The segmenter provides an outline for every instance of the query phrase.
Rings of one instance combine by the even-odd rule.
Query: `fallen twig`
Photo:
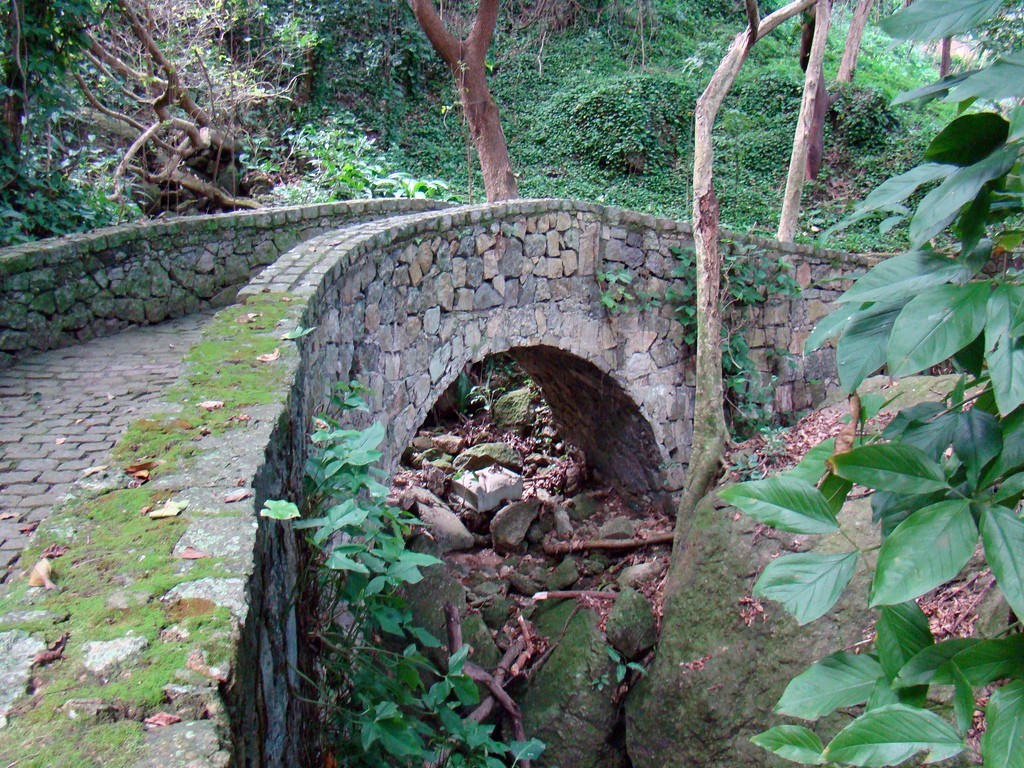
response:
[[[558,590],[554,591],[544,591],[535,593],[532,598],[533,601],[541,601],[549,599],[572,599],[583,598],[606,599],[615,599],[619,593],[614,591],[606,590],[601,591],[597,590]]]
[[[545,552],[550,555],[566,554],[577,551],[601,549],[608,550],[623,550],[672,543],[674,535],[672,532],[656,532],[642,538],[622,539],[594,539],[583,541],[578,540],[565,542],[553,541],[545,541],[544,546]]]

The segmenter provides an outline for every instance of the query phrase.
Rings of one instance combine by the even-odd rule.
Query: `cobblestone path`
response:
[[[12,368],[0,371],[0,582],[13,569],[35,526],[51,512],[86,468],[101,464],[129,423],[147,411],[178,375],[183,357],[197,339],[209,315],[201,313],[153,326],[132,328],[115,335],[27,358]]]

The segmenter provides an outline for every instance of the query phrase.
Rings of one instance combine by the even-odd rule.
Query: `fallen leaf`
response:
[[[261,313],[246,313],[236,318],[236,322],[243,324],[252,323],[258,318],[262,316]]]
[[[234,503],[250,497],[254,494],[249,489],[241,488],[228,494],[224,499],[224,503]]]
[[[139,472],[151,470],[157,466],[158,462],[154,460],[141,462],[125,467],[124,471],[129,474],[133,475]]]
[[[204,401],[199,403],[197,407],[210,411],[221,408],[225,405],[223,401],[214,401]]]
[[[153,519],[157,519],[177,516],[188,506],[188,502],[184,501],[176,501],[168,500],[163,506],[149,512],[148,516]]]
[[[76,419],[74,423],[76,425],[83,423],[86,420],[83,418],[78,418],[80,419]]]
[[[46,664],[51,662],[63,658],[63,651],[69,637],[69,633],[63,633],[58,640],[54,643],[46,650],[38,652],[33,660],[33,664]]]
[[[176,419],[172,421],[171,420],[170,425],[178,429],[185,430],[189,430],[194,429],[194,425],[188,421],[184,419]]]
[[[54,559],[66,554],[69,549],[67,545],[53,544],[49,546],[42,552],[41,557],[45,558]]]
[[[14,519],[18,516],[17,513],[11,512],[7,512],[3,513],[0,513],[0,520],[9,520]]]
[[[164,712],[160,712],[143,720],[144,723],[150,725],[160,727],[172,725],[181,722],[182,718],[173,714]]]
[[[36,522],[31,522],[19,528],[19,532],[23,534],[30,534],[34,532],[39,525],[38,521],[34,521]]]
[[[104,471],[108,468],[108,465],[98,465],[100,466],[91,467],[86,469],[82,471],[82,477],[88,477],[97,474]]]
[[[230,417],[229,421],[234,420],[240,422],[247,422],[251,420],[251,416],[247,414],[238,414],[238,415]]]
[[[67,438],[65,437],[60,437],[55,439],[55,443],[56,445],[60,445],[64,444],[67,440]]]
[[[209,554],[201,551],[190,545],[182,549],[180,553],[176,556],[182,559],[193,560],[213,557]]]
[[[280,298],[282,302],[289,302],[293,301],[293,297],[284,296]]]
[[[187,668],[221,682],[226,682],[225,678],[214,671],[206,662],[203,652],[199,650],[195,650],[189,656],[186,663]]]
[[[142,470],[131,474],[132,477],[136,479],[144,482],[150,480],[150,472],[147,470]],[[137,488],[141,483],[135,485]]]
[[[152,510],[155,508],[151,505],[146,505],[141,508],[140,511],[141,514],[147,514]]]
[[[30,573],[28,582],[30,587],[43,587],[48,590],[56,589],[56,586],[50,578],[51,570],[51,566],[49,560],[44,557],[35,564]]]
[[[280,356],[280,352],[279,348],[275,348],[274,352],[257,356],[256,359],[259,362],[272,362],[277,360]]]

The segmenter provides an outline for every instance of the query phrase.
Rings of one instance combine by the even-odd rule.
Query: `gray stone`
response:
[[[533,417],[532,402],[533,393],[529,387],[524,387],[509,392],[496,399],[492,408],[492,417],[497,426],[525,426],[531,423]]]
[[[635,524],[628,518],[619,516],[611,519],[604,523],[599,529],[597,538],[617,540],[634,538],[635,532]]]
[[[18,698],[24,695],[28,684],[35,655],[47,647],[44,642],[21,630],[0,632],[0,729],[7,725],[7,717]]]
[[[70,720],[105,722],[114,722],[117,718],[117,711],[115,707],[102,699],[96,698],[74,698],[67,701],[60,707],[60,711]]]
[[[623,569],[619,574],[616,580],[620,587],[635,587],[650,581],[655,578],[661,575],[665,567],[664,564],[658,561],[651,561],[628,566]]]
[[[545,582],[548,590],[555,591],[567,589],[577,582],[580,578],[580,574],[575,559],[571,557],[566,557],[550,574]]]
[[[652,607],[644,595],[632,588],[626,588],[618,596],[607,620],[606,633],[609,643],[627,659],[637,659],[653,647],[656,640],[657,625]]]
[[[494,465],[502,466],[514,472],[521,472],[523,467],[521,458],[517,452],[506,443],[500,442],[478,444],[467,449],[458,456],[453,463],[456,468],[471,471]]]
[[[563,506],[559,506],[555,510],[553,514],[555,530],[560,536],[571,536],[573,528],[569,513]]]
[[[470,549],[475,545],[475,539],[459,518],[438,499],[437,505],[419,505],[417,509],[417,517],[427,525],[432,544],[429,548],[441,554],[451,551]]]
[[[210,577],[191,582],[187,582],[174,587],[161,600],[170,603],[178,600],[199,598],[209,600],[217,605],[228,608],[237,619],[243,622],[248,611],[248,605],[245,595],[245,580],[238,578],[214,578]]]
[[[452,479],[452,492],[476,510],[482,512],[494,510],[504,502],[521,499],[523,492],[523,480],[521,476],[502,467],[489,466],[476,472],[471,471]]]
[[[128,635],[124,637],[109,641],[96,641],[85,643],[83,664],[88,671],[99,676],[106,676],[117,670],[130,666],[142,653],[150,645],[145,637],[137,635]]]
[[[108,609],[117,610],[127,610],[134,606],[145,604],[149,599],[150,595],[145,592],[118,589],[109,594],[104,603]]]
[[[540,503],[535,500],[513,502],[499,510],[490,523],[489,527],[494,547],[497,551],[512,551],[516,549],[524,542],[531,523],[537,518],[540,510]]]
[[[68,614],[59,615],[50,611],[42,610],[15,610],[0,615],[0,627],[14,627],[27,624],[37,624],[41,623],[52,624],[65,620]]]
[[[224,557],[241,558],[251,553],[255,540],[257,525],[256,520],[246,517],[209,517],[193,521],[175,547],[173,554],[178,557],[187,546],[215,557]]]
[[[452,434],[435,435],[431,439],[432,447],[450,455],[457,455],[465,446],[465,440],[460,436]]]
[[[217,733],[216,723],[210,720],[184,722],[151,729],[146,732],[142,751],[143,755],[135,764],[134,768],[169,768],[173,766],[181,768],[227,768],[231,763],[229,744],[222,743]]]

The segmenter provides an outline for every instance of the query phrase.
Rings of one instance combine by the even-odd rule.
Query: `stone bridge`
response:
[[[302,563],[290,528],[257,518],[266,498],[298,497],[312,419],[325,410],[334,386],[355,379],[368,386],[370,411],[354,427],[379,419],[388,429],[383,469],[390,472],[433,405],[466,365],[504,351],[513,355],[539,385],[563,431],[604,477],[630,493],[669,499],[684,481],[692,431],[693,366],[671,305],[655,302],[611,312],[601,304],[602,274],[628,269],[633,292],[658,299],[678,280],[676,253],[693,245],[688,224],[575,201],[528,200],[481,206],[441,207],[418,201],[376,201],[143,225],[0,252],[0,344],[11,366],[28,354],[214,304],[285,302],[285,318],[261,335],[277,348],[258,404],[245,407],[245,417],[202,439],[196,457],[152,481],[159,492],[190,503],[173,554],[198,544],[212,556],[201,579],[178,563],[144,605],[180,604],[182,595],[201,596],[224,608],[233,638],[225,683],[204,688],[205,706],[180,709],[188,722],[144,735],[138,765],[158,765],[169,745],[202,765],[291,765],[300,760],[305,728],[313,727],[299,703],[302,611],[290,601]],[[744,325],[753,361],[773,382],[776,409],[788,412],[808,407],[822,396],[834,377],[828,351],[802,360],[802,341],[840,288],[834,277],[864,264],[847,256],[738,235],[726,235],[725,248],[742,248],[749,258],[782,254],[791,264],[802,294],[773,298]],[[75,549],[89,533],[74,534],[97,492],[76,486],[70,504],[41,526],[26,561],[52,543]],[[108,620],[105,636],[124,623],[125,637],[147,633],[148,653],[171,652],[162,627],[132,628],[130,612]],[[50,597],[15,581],[0,598],[0,617],[27,602],[45,608]],[[177,413],[205,419],[197,401],[229,399],[209,388],[166,403],[169,420]],[[194,653],[223,646],[223,636],[198,631],[188,642]],[[191,365],[230,367],[241,363],[220,345],[219,359],[203,353]],[[72,636],[63,664],[81,667],[87,638]],[[240,504],[225,499],[241,478],[254,495]],[[6,623],[27,636],[40,632],[38,618]],[[133,480],[116,473],[102,489],[106,497]],[[312,329],[293,345],[279,340],[283,331]],[[246,286],[238,288],[251,271],[267,264]],[[84,688],[91,675],[83,669],[76,678]],[[123,579],[102,589],[124,591]],[[127,546],[123,558],[139,554]]]

